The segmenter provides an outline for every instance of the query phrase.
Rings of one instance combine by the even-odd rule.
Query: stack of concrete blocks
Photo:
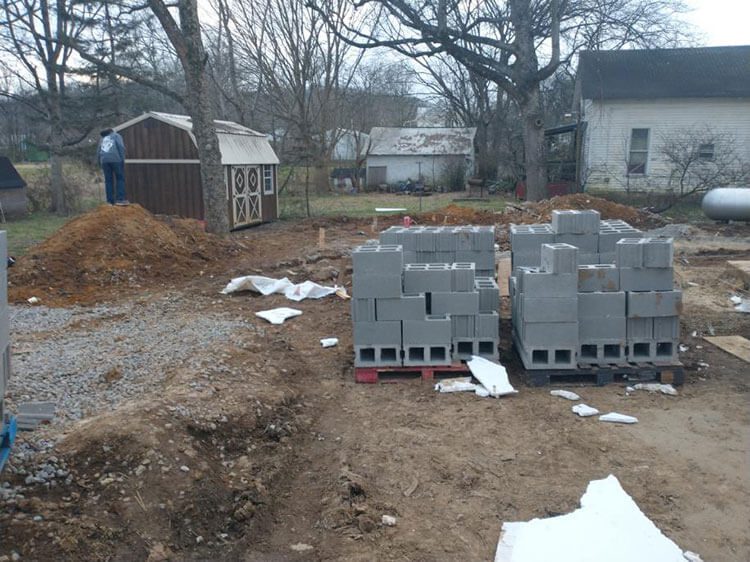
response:
[[[579,329],[578,364],[583,365],[625,364],[627,360],[626,353],[627,346],[626,293],[620,290],[619,268],[614,264],[579,265],[578,272],[578,313]]]
[[[616,220],[602,220],[600,223],[598,242],[599,263],[606,264],[614,264],[616,260],[616,245],[618,241],[624,238],[642,238],[644,234],[624,221],[618,219]]]
[[[619,271],[620,288],[626,295],[627,327],[627,360],[634,363],[663,363],[670,364],[676,362],[679,343],[679,317],[682,307],[682,292],[674,289],[673,256],[673,239],[625,238],[616,243],[616,264]]]
[[[518,267],[510,280],[511,309],[515,343],[526,369],[574,369],[577,365],[576,361],[579,329],[578,314],[578,249],[573,245],[562,243],[542,244],[540,251],[541,267]]]
[[[422,263],[475,263],[475,274],[480,277],[495,277],[495,234],[493,226],[437,226],[403,227],[393,226],[380,233],[380,244],[397,244],[403,247],[405,264]]]
[[[0,418],[5,424],[4,398],[10,373],[9,310],[7,296],[7,236],[5,231],[0,231],[0,351],[3,355],[0,359]]]

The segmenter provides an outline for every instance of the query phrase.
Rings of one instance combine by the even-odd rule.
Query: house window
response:
[[[699,145],[698,152],[698,159],[705,161],[714,161],[714,143],[704,143]]]
[[[264,195],[271,195],[274,193],[273,176],[273,165],[263,165],[263,182],[264,187],[263,191]]]
[[[649,129],[632,129],[628,166],[628,174],[646,174],[646,168],[648,159]]]

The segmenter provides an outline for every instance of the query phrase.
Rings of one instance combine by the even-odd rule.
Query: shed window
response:
[[[698,154],[698,159],[706,161],[714,161],[714,143],[705,143],[699,145]]]
[[[264,165],[263,168],[264,190],[264,195],[270,195],[274,193],[273,176],[273,165]]]
[[[649,129],[632,129],[628,165],[628,174],[646,174],[646,167],[648,159]]]

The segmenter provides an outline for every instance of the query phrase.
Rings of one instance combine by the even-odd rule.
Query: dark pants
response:
[[[124,162],[102,163],[102,169],[104,174],[107,203],[113,204],[117,202],[121,202],[126,200],[124,174]]]

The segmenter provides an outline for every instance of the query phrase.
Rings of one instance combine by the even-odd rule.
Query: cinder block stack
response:
[[[622,220],[602,220],[600,224],[598,245],[599,263],[606,263],[615,264],[616,243],[623,238],[639,238],[643,237],[643,233]]]
[[[455,256],[477,257],[483,255],[491,256],[491,262],[483,261],[486,271],[494,272],[494,229],[482,227],[428,227],[424,228],[391,228],[381,234],[381,245],[366,244],[353,250],[353,285],[352,312],[356,367],[446,365],[457,359],[466,359],[473,355],[497,359],[499,339],[499,289],[492,276],[478,276],[476,261],[456,262]],[[416,263],[407,261],[407,252],[433,259],[438,255],[453,258],[451,262]],[[391,245],[383,242],[400,242]]]

